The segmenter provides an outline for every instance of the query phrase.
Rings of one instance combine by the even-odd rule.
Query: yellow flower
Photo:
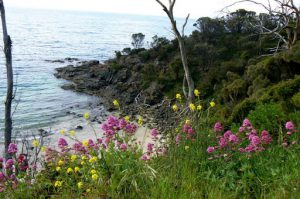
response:
[[[129,116],[125,116],[124,118],[126,122],[129,122],[130,121],[130,117]]]
[[[213,107],[216,105],[215,102],[211,101],[213,102],[210,102],[210,106]]]
[[[45,152],[47,148],[48,147],[42,146],[41,149],[42,152]]]
[[[65,163],[64,162],[63,160],[59,160],[58,163],[59,166],[61,166]]]
[[[186,151],[189,150],[189,146],[185,146],[185,149]]]
[[[73,162],[77,159],[77,155],[72,155],[71,158],[71,162]]]
[[[61,187],[63,183],[63,181],[55,181],[55,182],[54,186],[57,187]]]
[[[195,111],[196,110],[196,106],[192,103],[191,104],[190,102],[189,107],[191,111]]]
[[[59,131],[60,133],[60,134],[64,135],[65,134],[65,130],[63,129]]]
[[[143,120],[141,116],[139,116],[138,119],[138,123],[139,125],[143,125]]]
[[[191,123],[191,121],[187,119],[185,122],[185,124],[190,125]]]
[[[77,185],[79,189],[81,189],[83,185],[83,182],[78,182]]]
[[[82,142],[83,146],[88,147],[89,145],[89,141],[87,140],[85,140]]]
[[[37,139],[34,139],[32,143],[32,144],[36,149],[39,145],[39,143]]]
[[[176,95],[176,99],[180,101],[182,100],[180,99],[182,99],[180,94],[178,92]]]
[[[86,163],[83,161],[81,161],[81,165],[84,165]]]
[[[85,160],[87,160],[87,158],[84,154],[81,159],[84,161]]]
[[[199,97],[200,93],[198,89],[195,89],[194,91],[194,95],[197,97]]]
[[[68,168],[67,171],[67,173],[73,173],[73,169],[72,168]]]
[[[178,111],[178,107],[175,103],[172,107],[172,108],[174,111]]]
[[[92,177],[92,178],[94,181],[98,180],[99,176],[97,174],[93,174]]]
[[[87,113],[84,113],[84,117],[87,121],[90,117],[89,113],[85,112]]]
[[[91,190],[90,189],[86,189],[86,191],[88,194]]]
[[[76,135],[75,134],[75,132],[76,131],[73,130],[69,131],[69,134],[72,136]]]
[[[113,100],[113,104],[116,108],[120,108],[118,107],[120,106],[118,101],[117,100]]]
[[[93,156],[93,157],[89,159],[90,164],[91,163],[95,163],[96,162],[98,158],[95,156]]]
[[[79,167],[75,167],[74,169],[75,173],[76,173],[80,171],[80,168]]]
[[[202,106],[200,105],[198,105],[197,108],[197,110],[202,110]]]
[[[93,169],[93,170],[90,171],[91,174],[96,174],[97,172],[97,171]]]
[[[61,167],[57,166],[56,169],[56,170],[58,173],[61,169]]]

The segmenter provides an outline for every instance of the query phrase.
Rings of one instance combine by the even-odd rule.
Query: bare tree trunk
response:
[[[163,8],[164,12],[165,11],[169,18],[172,25],[172,28],[175,35],[178,41],[179,46],[180,50],[181,57],[182,63],[185,73],[185,78],[187,83],[188,89],[188,96],[189,101],[193,101],[194,99],[194,82],[191,75],[188,65],[187,56],[184,41],[183,37],[184,35],[184,30],[188,20],[189,16],[190,15],[188,15],[184,24],[182,28],[182,36],[180,33],[177,28],[176,22],[174,18],[173,11],[173,10],[176,0],[169,0],[169,10],[160,0],[156,0]],[[182,86],[185,87],[185,84]],[[185,79],[184,81],[183,79],[184,83],[185,83]]]
[[[9,156],[8,152],[7,154],[8,146],[11,142],[12,130],[11,106],[13,98],[13,76],[12,59],[12,55],[11,51],[12,43],[10,37],[7,32],[6,21],[4,3],[3,5],[3,0],[0,0],[0,9],[2,25],[3,33],[4,48],[4,52],[6,60],[7,80],[7,92],[5,104],[5,150],[4,154],[7,159]]]

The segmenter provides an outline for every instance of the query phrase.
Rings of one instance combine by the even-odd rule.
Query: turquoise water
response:
[[[146,36],[146,40],[151,41],[152,36],[157,35],[172,38],[168,18],[159,17],[102,13],[90,12],[58,11],[52,10],[38,10],[14,8],[7,8],[6,13],[9,33],[13,41],[13,64],[17,88],[16,101],[13,106],[18,105],[13,116],[14,129],[34,129],[58,122],[64,119],[68,110],[72,107],[76,107],[83,110],[88,108],[89,104],[94,102],[95,98],[82,94],[78,94],[71,91],[66,91],[60,88],[66,81],[56,79],[53,75],[55,68],[64,66],[68,64],[54,64],[44,60],[55,60],[70,57],[86,60],[95,59],[103,61],[114,56],[114,52],[130,46],[132,33],[143,32]],[[3,53],[0,54],[0,137],[3,129],[4,104],[6,89],[6,77]],[[192,20],[188,27],[188,33],[192,32]],[[184,21],[178,20],[179,23]],[[1,41],[0,46],[3,46]]]

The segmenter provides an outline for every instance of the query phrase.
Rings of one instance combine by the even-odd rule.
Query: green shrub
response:
[[[286,118],[285,118],[283,110],[280,104],[276,104],[270,103],[272,104],[261,104],[257,106],[256,106],[255,110],[250,111],[250,112],[247,117],[251,122],[252,120],[252,124],[260,130],[268,130],[271,132],[277,132],[278,130],[279,125],[280,125],[284,122]]]

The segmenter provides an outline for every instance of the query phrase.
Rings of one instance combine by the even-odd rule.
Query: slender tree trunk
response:
[[[188,90],[188,96],[186,96],[190,102],[194,100],[194,82],[192,78],[191,73],[188,66],[187,56],[185,46],[183,37],[184,35],[184,29],[186,24],[189,17],[189,14],[184,25],[183,24],[182,32],[182,36],[179,32],[176,24],[176,20],[174,19],[173,10],[176,0],[169,0],[169,10],[160,0],[156,0],[163,8],[164,12],[165,11],[169,18],[172,25],[172,28],[175,35],[178,41],[182,63],[184,69],[185,75],[185,77],[183,81],[183,86],[184,88],[185,86],[185,81],[187,82]],[[183,88],[183,92],[185,89]]]
[[[4,154],[6,158],[10,158],[8,152],[7,154],[8,146],[11,142],[12,130],[11,106],[13,98],[13,76],[12,59],[12,55],[11,51],[12,43],[10,37],[7,32],[6,21],[4,3],[3,5],[3,0],[0,0],[0,9],[2,25],[3,34],[4,48],[4,52],[6,60],[7,80],[7,92],[5,104],[5,150]]]

